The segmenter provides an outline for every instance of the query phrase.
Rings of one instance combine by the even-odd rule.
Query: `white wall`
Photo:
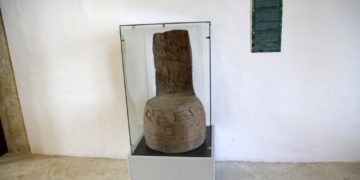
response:
[[[268,53],[254,54],[250,53],[250,0],[195,0],[162,1],[158,0],[107,0],[103,1],[87,0],[2,0],[1,4],[28,135],[32,151],[38,153],[89,156],[124,157],[128,151],[127,132],[118,29],[118,24],[181,21],[212,20],[213,26],[213,72],[213,119],[216,125],[216,159],[222,160],[285,161],[360,161],[360,40],[358,34],[360,30],[360,0],[284,0],[282,48],[282,53]]]

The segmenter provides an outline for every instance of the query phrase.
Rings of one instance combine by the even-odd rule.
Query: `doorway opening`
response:
[[[7,146],[4,132],[1,121],[1,117],[0,119],[0,156],[1,156],[6,153],[8,152],[8,150]]]

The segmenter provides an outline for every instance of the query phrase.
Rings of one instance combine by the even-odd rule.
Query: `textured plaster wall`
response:
[[[251,0],[175,0],[171,1],[157,0],[108,0],[104,1],[88,0],[2,0],[1,3],[16,77],[31,149],[36,153],[90,156],[125,157],[128,151],[128,142],[124,93],[123,86],[118,28],[119,24],[182,21],[212,20],[212,63],[213,107],[212,116],[216,126],[216,160],[286,161],[360,161],[360,42],[358,34],[360,30],[360,0],[284,0],[282,53],[251,53]]]
[[[4,130],[6,141],[8,147],[8,151],[12,153],[26,153],[30,152],[26,131],[22,114],[20,105],[14,76],[7,42],[3,24],[2,17],[0,13],[0,116],[2,125]]]

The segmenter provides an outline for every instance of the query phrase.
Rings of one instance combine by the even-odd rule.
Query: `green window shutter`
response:
[[[253,0],[252,23],[252,52],[281,52],[281,40],[282,18],[282,0]]]

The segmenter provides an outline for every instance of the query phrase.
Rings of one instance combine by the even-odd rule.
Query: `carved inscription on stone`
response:
[[[156,73],[156,81],[157,91],[156,95],[171,94],[179,93],[191,95],[194,95],[194,92],[192,82],[192,68],[191,49],[187,31],[180,30],[176,30],[163,33],[158,33],[154,34],[153,41],[153,48],[155,65]]]
[[[206,129],[205,114],[204,109],[200,101],[195,95],[192,80],[192,70],[191,47],[188,32],[185,30],[174,30],[161,33],[156,33],[153,37],[153,49],[156,73],[156,96],[150,99],[146,104],[144,114],[144,133],[147,146],[158,151],[168,153],[179,153],[192,150],[200,146],[205,140]]]

